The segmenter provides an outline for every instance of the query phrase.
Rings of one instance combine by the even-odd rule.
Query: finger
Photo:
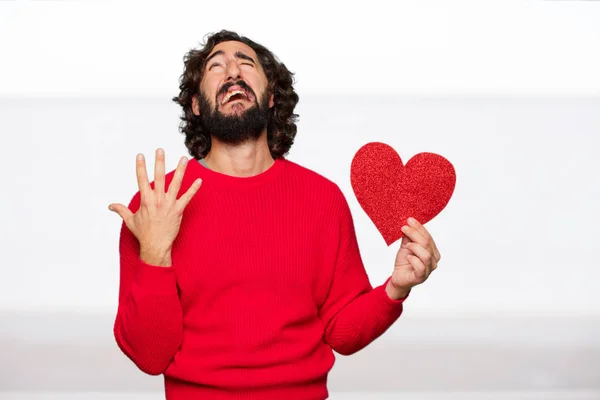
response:
[[[436,262],[436,263],[440,261],[441,257],[440,253],[433,239],[431,239],[431,243],[433,251],[434,258]]]
[[[406,246],[408,243],[412,243],[412,241],[408,236],[404,235],[403,236],[401,240],[400,248],[407,248]]]
[[[427,276],[427,270],[425,266],[418,257],[417,257],[413,255],[409,255],[407,258],[411,265],[413,266],[414,270],[414,274],[416,278],[420,281],[424,281]]]
[[[419,244],[414,242],[408,244],[407,247],[413,254],[417,256],[420,260],[427,268],[429,270],[433,268],[434,261],[432,253],[430,251]]]
[[[155,155],[154,180],[154,186],[155,194],[161,199],[165,192],[165,157],[164,150],[160,148],[157,148]]]
[[[423,224],[422,224],[417,220],[413,217],[409,217],[407,221],[408,225],[416,229],[422,236],[426,238],[431,239],[431,236],[428,231]]]
[[[180,208],[180,212],[184,212],[183,211],[188,204],[199,189],[202,183],[202,181],[199,177],[197,180],[192,183],[186,192],[182,195],[178,201],[179,206]]]
[[[420,231],[415,228],[411,226],[406,225],[401,228],[402,232],[406,235],[414,242],[418,243],[422,246],[426,248],[430,246],[430,244],[429,239],[421,234]]]
[[[123,220],[124,221],[128,221],[131,216],[132,218],[133,214],[129,209],[129,208],[121,204],[114,204],[114,203],[109,205],[109,210],[118,214]]]
[[[419,221],[412,217],[408,218],[408,225],[412,227],[418,231],[425,239],[429,241],[431,247],[433,252],[434,258],[437,261],[439,261],[441,257],[436,244],[433,238],[426,228]]]
[[[176,199],[180,189],[184,174],[187,164],[188,160],[186,157],[182,157],[179,162],[174,174],[173,178],[169,186],[168,194],[172,199]]]
[[[151,188],[148,179],[144,156],[141,153],[137,155],[136,162],[136,172],[139,190],[140,190],[141,204],[147,204],[147,202],[152,200],[150,196]]]

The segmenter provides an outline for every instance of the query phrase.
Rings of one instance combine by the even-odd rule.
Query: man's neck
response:
[[[273,165],[274,161],[270,153],[267,140],[265,135],[256,141],[234,146],[224,144],[212,138],[211,145],[211,149],[204,159],[207,167],[217,172],[231,176],[246,177],[257,175],[267,170]]]

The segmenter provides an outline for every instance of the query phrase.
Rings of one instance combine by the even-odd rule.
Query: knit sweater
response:
[[[335,360],[334,353],[349,355],[358,352],[385,332],[401,316],[404,299],[392,300],[385,291],[386,282],[373,289],[362,261],[349,206],[340,188],[330,180],[296,163],[280,158],[266,171],[250,177],[234,177],[205,168],[193,159],[188,164],[177,198],[186,192],[195,179],[202,178],[202,185],[185,209],[180,229],[172,248],[172,265],[167,267],[149,265],[139,258],[139,242],[123,222],[120,233],[120,281],[118,309],[114,325],[114,335],[119,348],[143,372],[153,375],[164,374],[166,400],[210,399],[319,400],[328,398],[327,378]],[[136,213],[141,203],[139,190],[128,205]],[[165,177],[167,189],[175,174],[172,170]]]

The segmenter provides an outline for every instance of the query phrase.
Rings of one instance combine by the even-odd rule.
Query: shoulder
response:
[[[316,171],[300,164],[286,159],[286,167],[288,175],[301,185],[310,198],[318,201],[321,206],[329,205],[338,208],[347,208],[348,204],[345,196],[339,185],[331,179]]]
[[[294,176],[306,182],[324,189],[335,192],[339,192],[340,189],[337,183],[318,172],[305,166],[292,161],[286,159],[285,161],[287,165],[286,168],[289,174]]]

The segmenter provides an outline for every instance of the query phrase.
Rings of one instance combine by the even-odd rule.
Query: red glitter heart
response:
[[[446,207],[454,191],[456,180],[455,170],[452,164],[442,156],[432,153],[420,153],[414,156],[404,165],[398,153],[389,145],[377,142],[371,142],[360,148],[354,157],[351,166],[351,183],[358,202],[380,232],[388,246],[403,236],[401,227],[407,224],[408,217],[413,217],[423,224],[431,220]]]

